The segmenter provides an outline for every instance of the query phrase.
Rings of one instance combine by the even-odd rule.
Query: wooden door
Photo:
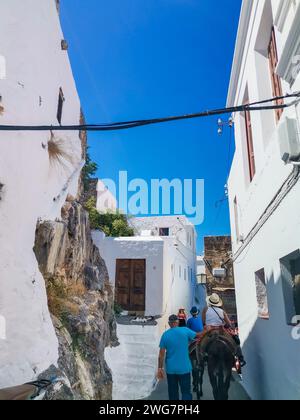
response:
[[[125,310],[130,311],[141,312],[145,311],[145,300],[146,278],[146,261],[143,259],[139,260],[127,259],[118,259],[116,262],[116,302]]]

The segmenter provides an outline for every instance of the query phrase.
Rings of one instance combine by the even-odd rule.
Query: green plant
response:
[[[127,216],[119,211],[115,212],[111,212],[99,213],[96,208],[96,200],[92,197],[86,202],[85,207],[89,214],[90,225],[92,229],[98,229],[104,232],[106,236],[113,237],[130,237],[134,236],[134,229],[129,226]]]
[[[120,315],[123,311],[123,308],[116,302],[114,302],[114,311],[116,315]]]
[[[85,165],[82,170],[82,177],[84,189],[85,192],[88,191],[89,185],[89,183],[91,179],[96,173],[98,169],[98,167],[97,163],[92,161],[89,154],[88,150],[87,149],[86,157],[86,161]]]
[[[92,229],[100,229],[101,227],[100,219],[100,215],[96,208],[96,201],[94,197],[91,197],[84,205],[89,214],[89,217],[90,225]]]
[[[72,348],[74,353],[76,353],[76,352],[82,357],[84,357],[85,356],[83,351],[82,348],[84,347],[85,343],[84,337],[78,332],[72,332]]]

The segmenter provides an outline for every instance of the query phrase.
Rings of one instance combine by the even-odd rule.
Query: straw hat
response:
[[[218,307],[222,307],[223,306],[223,302],[221,298],[220,298],[218,294],[214,293],[212,295],[207,297],[207,304],[210,306]]]

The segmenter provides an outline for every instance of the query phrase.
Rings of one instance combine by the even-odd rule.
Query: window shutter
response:
[[[252,127],[251,120],[251,116],[250,111],[245,111],[245,116],[246,130],[247,142],[248,158],[249,164],[250,180],[251,182],[256,172],[255,159],[253,141]]]
[[[276,73],[276,69],[278,64],[278,56],[277,49],[275,31],[273,27],[268,51],[270,70],[273,95],[274,97],[278,97],[283,96],[281,81],[279,77]],[[276,118],[277,122],[279,121],[283,112],[283,108],[275,110]],[[281,105],[284,103],[283,99],[279,99],[275,101],[276,105]]]

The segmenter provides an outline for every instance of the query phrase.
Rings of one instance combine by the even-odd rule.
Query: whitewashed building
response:
[[[201,313],[206,306],[207,305],[206,300],[207,292],[206,285],[207,283],[206,266],[203,255],[198,255],[196,261],[196,280],[195,297],[194,302],[195,300],[195,305],[197,306]]]
[[[127,238],[108,238],[101,232],[94,232],[93,236],[96,244],[99,248],[108,268],[110,278],[115,290],[116,301],[125,311],[141,313],[146,316],[163,316],[178,312],[179,307],[183,306],[188,310],[193,302],[196,278],[196,230],[186,217],[164,216],[160,217],[132,218],[130,222],[136,232],[136,236]]]
[[[81,142],[77,132],[61,132],[54,136],[47,132],[8,132],[0,131],[0,319],[1,323],[0,346],[0,388],[20,384],[34,379],[52,364],[56,364],[58,356],[58,343],[48,310],[45,286],[33,249],[35,238],[36,223],[39,219],[54,220],[60,217],[62,207],[68,194],[77,195],[79,174],[82,166],[81,157]],[[80,105],[60,24],[57,0],[11,0],[0,2],[0,58],[1,69],[0,92],[0,125],[39,125],[78,124],[80,119]],[[61,162],[50,157],[49,140],[57,144],[63,155]]]
[[[236,289],[240,331],[244,353],[248,363],[244,370],[244,382],[250,396],[254,399],[281,399],[300,400],[300,366],[299,362],[300,346],[296,315],[300,315],[299,304],[300,244],[300,181],[299,168],[300,153],[299,104],[286,109],[240,113],[234,115],[236,144],[236,149],[229,180],[229,193]],[[289,93],[300,91],[300,0],[243,0],[242,8],[228,98],[228,106],[254,102]]]
[[[171,217],[151,217],[130,219],[131,224],[135,231],[136,236],[127,238],[108,238],[101,232],[93,232],[94,242],[99,248],[108,268],[109,276],[115,291],[115,300],[124,310],[142,317],[152,317],[156,320],[154,324],[138,325],[132,323],[125,325],[118,323],[117,330],[120,346],[112,349],[105,349],[106,360],[112,371],[113,379],[113,398],[120,400],[130,400],[143,399],[150,395],[156,383],[155,379],[160,336],[168,327],[168,318],[170,314],[177,313],[180,307],[185,307],[188,313],[195,299],[196,285],[196,234],[194,226],[184,217],[169,216]]]

